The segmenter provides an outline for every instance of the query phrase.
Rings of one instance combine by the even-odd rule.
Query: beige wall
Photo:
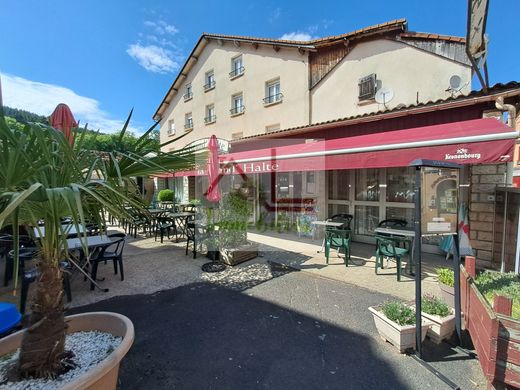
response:
[[[452,75],[459,75],[462,80],[461,85],[468,84],[462,89],[461,93],[469,93],[471,89],[471,71],[469,67],[461,64],[399,42],[383,39],[359,44],[311,91],[312,103],[312,124],[334,119],[384,110],[384,105],[371,101],[370,103],[358,101],[358,83],[360,79],[373,73],[377,74],[377,80],[381,80],[381,87],[391,88],[395,96],[387,106],[389,110],[400,104],[408,105],[416,103],[418,91],[420,102],[433,101],[450,97],[450,93],[445,91],[449,85],[449,80]]]
[[[165,113],[161,122],[161,143],[171,139],[167,134],[169,120],[175,120],[177,135],[184,133],[185,113],[193,112],[194,131],[174,144],[177,149],[195,140],[207,137],[213,134],[220,138],[231,139],[232,134],[242,132],[244,136],[265,132],[265,126],[280,124],[280,128],[292,127],[308,123],[308,70],[307,55],[299,53],[297,49],[282,48],[277,52],[270,46],[259,46],[256,50],[250,45],[243,44],[238,48],[228,41],[221,45],[211,40],[189,73],[182,88],[177,92]],[[264,107],[263,100],[265,96],[265,82],[279,77],[283,99],[282,103]],[[245,114],[233,117],[230,116],[232,94],[243,92]],[[231,59],[239,54],[243,54],[244,75],[231,80],[229,76],[231,69]],[[216,123],[208,125],[204,124],[205,108],[209,104],[214,104],[217,118]],[[205,92],[203,86],[205,82],[205,72],[214,69],[216,87],[212,90]],[[184,84],[192,83],[193,99],[184,102]],[[171,149],[169,144],[165,151]]]

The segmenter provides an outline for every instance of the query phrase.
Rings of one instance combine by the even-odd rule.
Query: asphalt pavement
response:
[[[239,270],[232,278],[209,275],[206,282],[194,283],[147,295],[120,296],[73,309],[69,313],[92,311],[112,311],[124,314],[133,321],[136,331],[135,343],[121,365],[119,384],[120,389],[323,389],[449,389],[451,388],[409,356],[399,354],[392,346],[379,338],[367,307],[379,304],[392,297],[342,282],[318,277],[269,263],[257,279],[251,270],[241,277]],[[426,341],[423,348],[425,357],[436,369],[463,389],[482,389],[486,387],[477,361],[445,344],[438,346]]]

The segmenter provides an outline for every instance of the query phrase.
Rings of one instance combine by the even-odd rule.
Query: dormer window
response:
[[[205,73],[205,81],[204,90],[207,91],[208,91],[215,88],[215,82],[214,71],[212,70]]]
[[[229,74],[230,78],[233,79],[238,77],[242,75],[243,74],[245,69],[243,65],[242,55],[233,58],[231,62],[231,71]]]
[[[183,96],[185,102],[193,98],[192,88],[191,84],[187,84],[185,87],[185,92]]]
[[[368,76],[364,77],[359,80],[359,100],[367,100],[374,99],[377,87],[377,83],[376,74],[371,74]]]

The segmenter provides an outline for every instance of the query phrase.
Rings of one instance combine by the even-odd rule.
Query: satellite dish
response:
[[[450,87],[451,89],[455,90],[459,88],[461,84],[461,77],[457,75],[452,75],[454,76],[451,76],[449,81]]]
[[[375,97],[375,101],[380,104],[385,104],[390,102],[393,98],[394,97],[394,93],[392,89],[388,88],[381,88],[376,92]]]

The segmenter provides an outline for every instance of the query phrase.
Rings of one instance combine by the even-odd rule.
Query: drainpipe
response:
[[[513,105],[504,103],[504,96],[498,96],[495,101],[495,107],[501,111],[508,111],[508,125],[516,131],[516,107]],[[507,162],[506,181],[506,185],[512,185],[514,167],[513,166],[514,162]]]

